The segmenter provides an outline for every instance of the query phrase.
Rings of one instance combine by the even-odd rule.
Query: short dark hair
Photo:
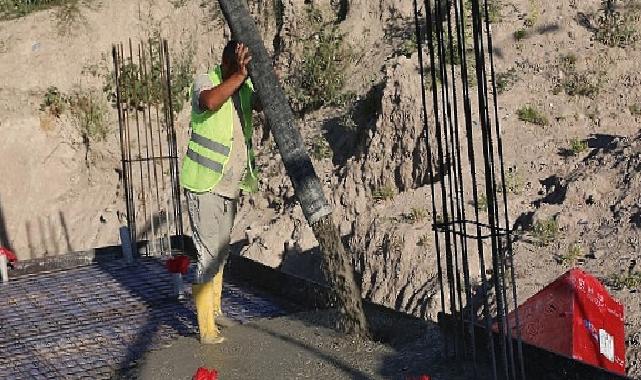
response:
[[[227,63],[228,64],[236,64],[236,50],[237,46],[241,43],[237,40],[230,40],[226,45],[223,51],[223,61]]]

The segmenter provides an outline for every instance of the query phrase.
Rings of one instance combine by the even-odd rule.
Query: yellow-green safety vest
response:
[[[232,98],[229,98],[217,112],[207,111],[198,114],[192,108],[191,119],[192,130],[187,152],[183,160],[180,182],[184,188],[197,193],[210,192],[220,182],[226,169],[232,147],[233,129],[233,113],[235,109]],[[258,188],[258,181],[254,166],[255,155],[252,146],[253,127],[252,118],[252,96],[254,89],[251,80],[247,79],[238,91],[241,105],[241,119],[247,152],[247,168],[243,179],[239,185],[242,190],[248,192],[256,192]],[[214,87],[222,84],[222,71],[220,66],[216,66],[208,75]]]

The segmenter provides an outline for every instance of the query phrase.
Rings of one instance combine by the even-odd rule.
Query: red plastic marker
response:
[[[188,257],[184,255],[177,255],[167,260],[166,265],[167,270],[171,273],[179,273],[184,275],[188,272],[190,261]]]
[[[10,250],[6,248],[2,247],[0,247],[0,255],[2,255],[6,256],[7,260],[9,263],[13,263],[17,262],[17,256]]]
[[[193,380],[218,380],[218,372],[214,369],[210,370],[202,367],[198,368],[197,372],[193,375]]]
[[[431,380],[431,378],[429,375],[421,374],[423,375],[415,376],[410,376],[406,377],[406,380]]]

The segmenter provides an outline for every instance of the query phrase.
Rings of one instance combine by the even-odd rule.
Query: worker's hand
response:
[[[236,74],[242,76],[243,80],[247,78],[248,74],[248,65],[252,58],[251,53],[250,55],[249,50],[243,43],[239,43],[236,48],[236,54],[237,70]]]

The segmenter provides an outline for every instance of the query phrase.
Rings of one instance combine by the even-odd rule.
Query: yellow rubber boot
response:
[[[222,267],[214,277],[212,281],[213,287],[213,307],[214,317],[218,317],[218,316],[222,315],[222,299],[223,277],[223,270]]]
[[[200,334],[200,342],[203,344],[215,344],[222,343],[224,340],[215,324],[214,315],[214,302],[213,281],[202,284],[192,284],[192,291],[196,308],[197,317]]]
[[[221,269],[218,274],[216,274],[212,281],[213,283],[214,304],[213,311],[214,309],[215,324],[220,327],[225,328],[236,326],[238,323],[228,318],[223,314],[222,307],[222,300],[223,278],[223,270]]]

